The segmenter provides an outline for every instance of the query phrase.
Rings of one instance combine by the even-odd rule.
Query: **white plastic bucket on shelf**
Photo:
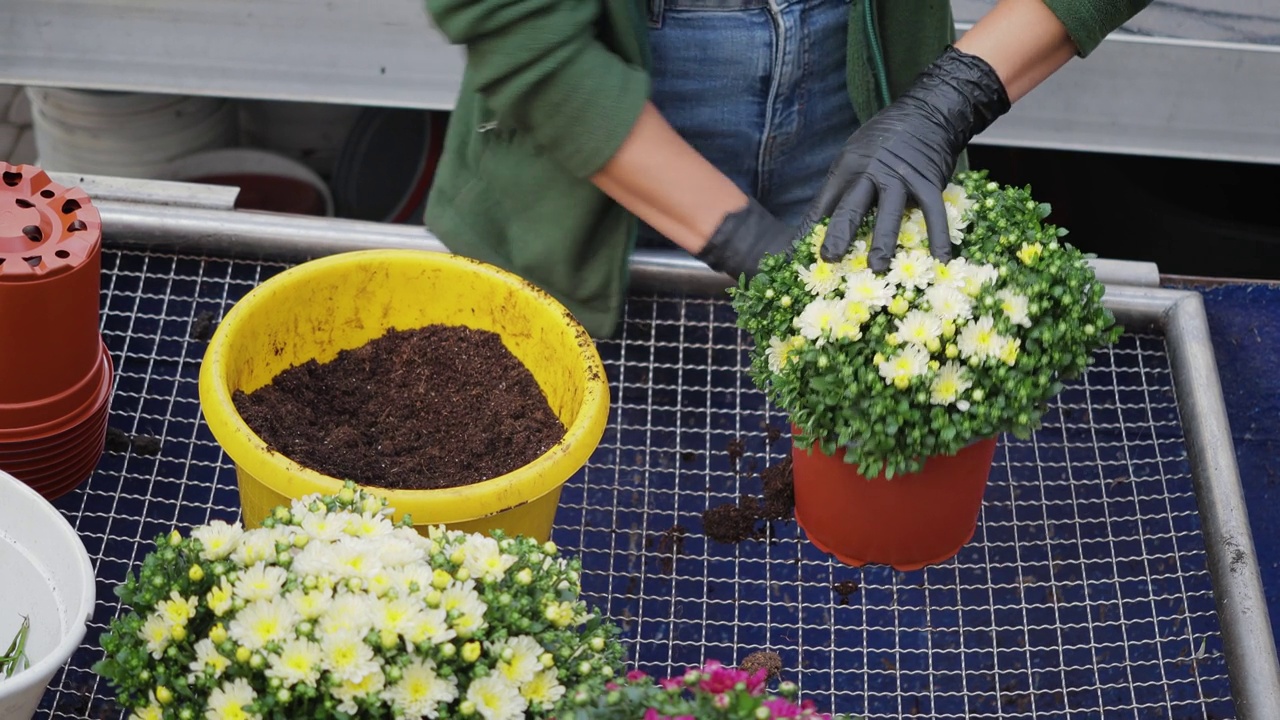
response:
[[[69,659],[82,642],[95,605],[96,585],[90,558],[78,534],[55,507],[33,490],[9,474],[0,471],[0,566],[4,573],[4,583],[0,587],[0,651],[6,649],[26,616],[31,622],[25,651],[31,666],[0,682],[0,718],[7,720],[30,720],[54,675]]]
[[[360,106],[320,103],[286,101],[244,100],[239,103],[241,135],[245,145],[277,152],[304,163],[323,177],[330,177],[346,139],[362,110]]]
[[[32,119],[39,163],[45,170],[127,177],[162,178],[164,170],[175,159],[203,150],[235,145],[237,137],[237,116],[235,103],[228,99],[137,93],[124,93],[29,87],[26,91],[31,101]]]
[[[274,152],[251,148],[224,148],[199,152],[176,160],[165,169],[165,178],[174,180],[236,186],[242,188],[235,207],[242,209],[265,210],[298,214],[332,216],[334,211],[334,201],[328,185],[314,170],[297,160]]]

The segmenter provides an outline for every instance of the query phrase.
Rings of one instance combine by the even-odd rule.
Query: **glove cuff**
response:
[[[705,246],[696,256],[714,270],[727,274],[736,279],[744,273],[750,277],[756,273],[760,262],[771,246],[770,239],[780,237],[790,237],[792,233],[788,227],[777,219],[754,198],[749,198],[748,204],[742,208],[727,214]]]
[[[980,56],[966,53],[950,44],[944,51],[923,73],[918,86],[931,92],[951,95],[953,101],[944,105],[962,111],[963,117],[955,117],[956,125],[968,131],[968,137],[964,139],[964,144],[991,125],[998,118],[1009,111],[1011,104],[1007,91],[994,68]]]

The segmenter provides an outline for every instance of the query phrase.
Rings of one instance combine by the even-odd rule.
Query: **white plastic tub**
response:
[[[31,619],[26,649],[30,667],[7,679],[0,678],[0,717],[4,720],[30,720],[53,677],[82,643],[95,603],[95,578],[87,551],[75,530],[48,501],[9,474],[0,471],[0,641],[0,652],[7,648],[20,626],[24,615]]]

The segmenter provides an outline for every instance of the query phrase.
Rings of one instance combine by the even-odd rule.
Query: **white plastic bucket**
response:
[[[292,181],[304,184],[313,189],[323,203],[323,216],[333,216],[334,201],[328,184],[311,168],[299,161],[274,152],[252,148],[224,148],[199,152],[179,159],[170,164],[165,172],[164,178],[180,181],[197,182],[211,178],[234,176],[244,177],[255,176],[266,182]],[[281,208],[257,208],[270,210],[285,211]]]
[[[96,599],[95,578],[89,556],[79,536],[58,510],[37,493],[7,473],[0,471],[0,564],[5,580],[0,586],[0,652],[7,648],[26,615],[31,623],[25,652],[31,666],[7,679],[0,678],[0,718],[7,720],[29,720],[34,714],[54,675],[69,659],[83,641]]]
[[[26,91],[31,102],[33,126],[40,165],[47,170],[125,177],[160,178],[165,167],[175,159],[202,150],[230,146],[236,143],[237,115],[234,103],[227,99],[134,93],[121,93],[30,87]]]

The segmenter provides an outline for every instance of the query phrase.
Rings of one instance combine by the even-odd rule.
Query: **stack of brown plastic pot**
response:
[[[101,224],[99,214],[83,191],[56,185],[42,169],[31,165],[12,166],[0,161],[0,467],[51,500],[67,493],[88,479],[103,455],[114,366],[99,331]]]

